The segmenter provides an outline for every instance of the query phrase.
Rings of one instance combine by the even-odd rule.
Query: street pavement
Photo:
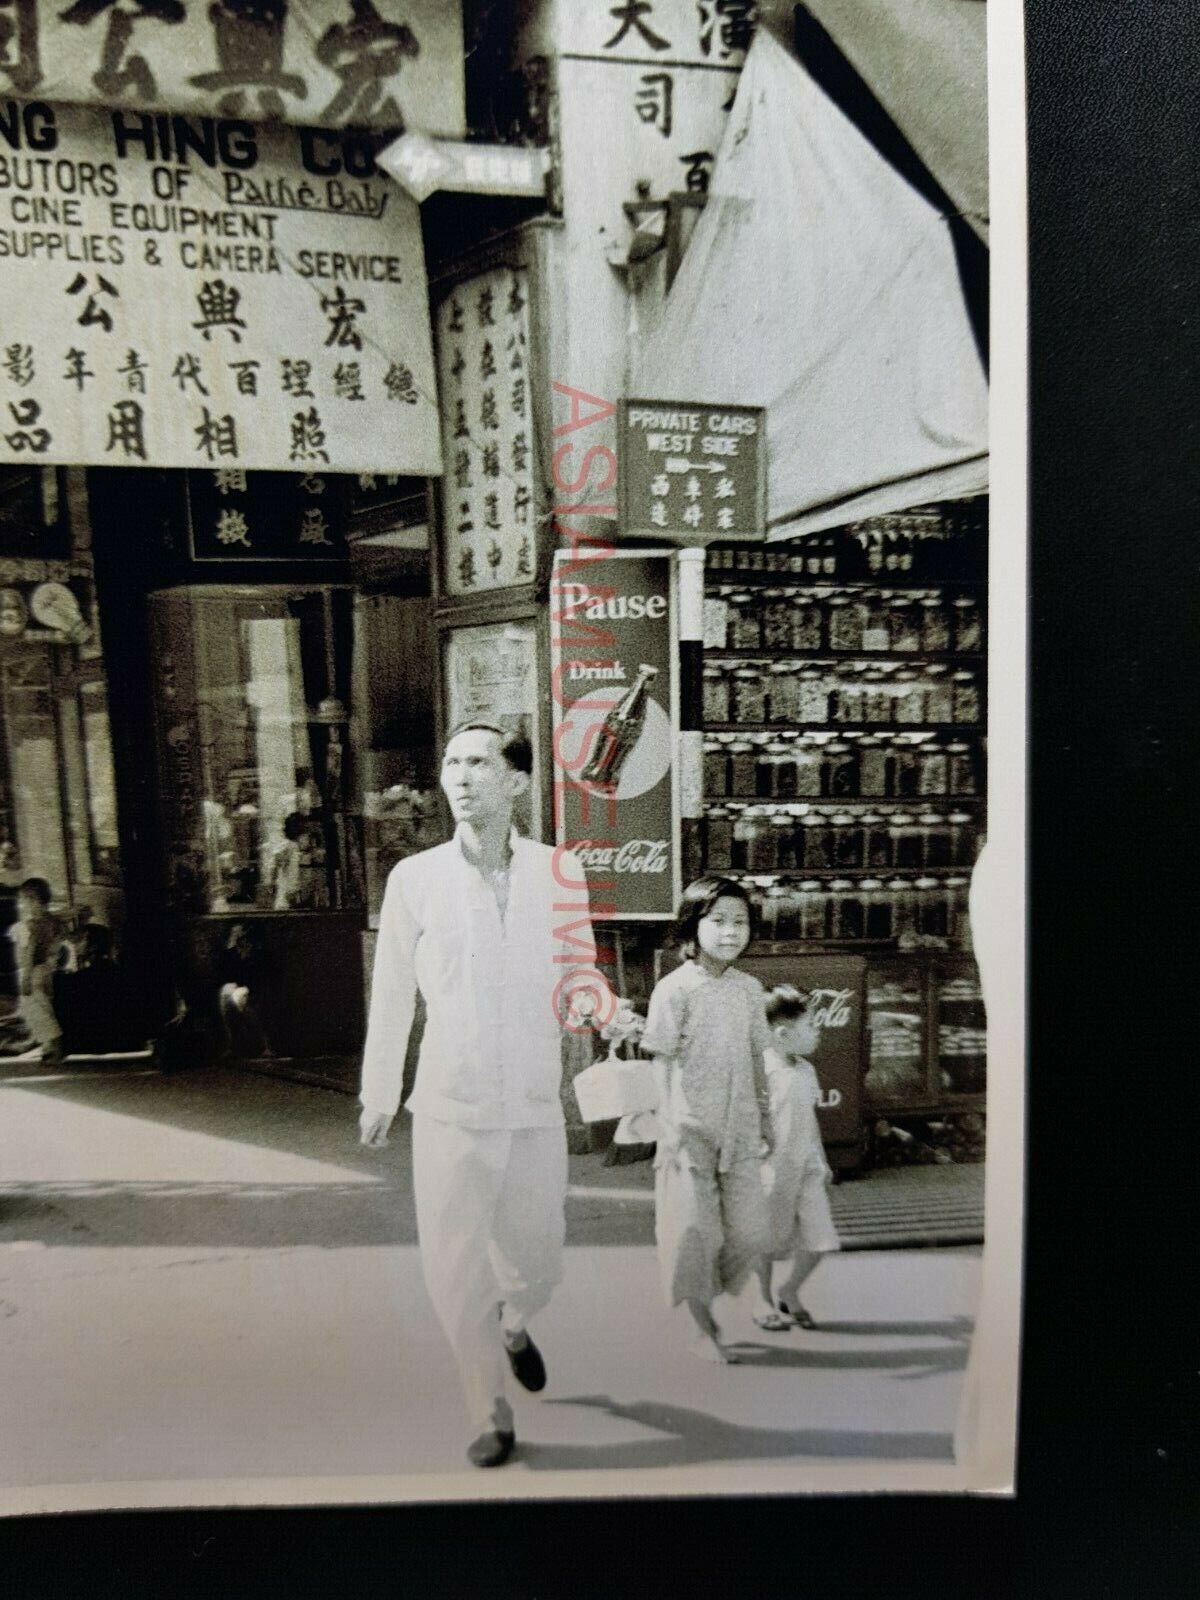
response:
[[[381,1155],[357,1146],[354,1101],[330,1091],[222,1070],[164,1077],[141,1061],[96,1068],[5,1065],[0,1077],[0,1508],[503,1495],[720,1491],[856,1486],[866,1462],[898,1486],[946,1487],[953,1474],[952,1438],[979,1277],[977,1248],[847,1252],[821,1266],[806,1297],[820,1329],[772,1336],[754,1327],[749,1291],[722,1318],[743,1360],[735,1367],[708,1366],[688,1354],[686,1316],[662,1304],[653,1249],[653,1209],[644,1171],[604,1167],[599,1156],[572,1157],[565,1282],[534,1328],[551,1373],[546,1393],[517,1401],[518,1457],[500,1473],[464,1468],[465,1427],[452,1362],[424,1294],[415,1242],[406,1118]]]

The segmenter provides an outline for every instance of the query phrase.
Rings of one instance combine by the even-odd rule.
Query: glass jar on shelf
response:
[[[805,878],[797,886],[799,931],[797,937],[803,941],[822,942],[829,938],[829,897],[820,881]]]
[[[979,724],[981,712],[980,699],[977,677],[972,671],[956,671],[953,676],[953,719],[956,723],[967,724]]]
[[[946,795],[948,788],[949,764],[945,746],[935,741],[921,743],[917,748],[918,770],[918,793],[923,796]]]
[[[873,877],[861,879],[858,888],[863,907],[864,938],[871,940],[886,940],[892,938],[892,906],[890,897],[882,879]]]
[[[757,937],[760,941],[770,943],[778,940],[779,909],[783,894],[783,888],[778,882],[772,881],[760,886],[758,894],[758,920]]]
[[[955,742],[948,746],[950,792],[955,795],[967,796],[976,794],[978,782],[973,754],[970,745],[965,742]]]
[[[919,821],[924,837],[924,862],[927,868],[944,868],[952,865],[950,831],[947,819],[930,808],[920,814]]]
[[[861,868],[864,863],[864,834],[861,822],[852,812],[840,811],[834,814],[831,820],[833,832],[833,865],[838,868]]]
[[[862,643],[863,651],[886,652],[890,649],[890,636],[887,604],[881,590],[868,590],[863,597],[864,617]]]
[[[897,724],[922,724],[925,720],[925,689],[921,679],[910,674],[898,678],[895,685],[894,717]]]
[[[809,725],[823,725],[829,721],[829,688],[823,669],[816,667],[803,668],[799,675],[799,722]]]
[[[887,791],[889,796],[897,798],[912,798],[916,796],[918,781],[917,748],[912,742],[898,738],[891,746],[888,754]]]
[[[721,595],[706,595],[703,604],[703,645],[706,650],[723,650],[728,648],[729,614],[730,609],[728,601]]]
[[[782,883],[780,887],[781,893],[777,911],[775,937],[779,942],[792,942],[801,938],[800,897],[797,886],[791,883]]]
[[[928,595],[921,601],[921,650],[932,655],[949,651],[951,636],[951,619],[949,610],[939,595]]]
[[[802,799],[819,797],[821,793],[822,767],[822,755],[819,747],[808,740],[800,739],[791,747],[795,767],[796,795]]]
[[[952,865],[970,867],[974,865],[977,847],[977,832],[974,819],[970,813],[959,810],[953,810],[946,819],[949,838],[950,861]]]
[[[824,607],[816,597],[795,597],[792,602],[791,625],[791,648],[799,651],[814,652],[822,649],[824,642]]]
[[[872,869],[893,866],[892,839],[888,819],[881,813],[869,811],[860,816],[864,843],[863,847],[865,864]]]
[[[954,651],[959,654],[978,653],[982,648],[982,627],[979,605],[973,598],[961,597],[954,600],[952,608],[954,615]]]
[[[965,876],[952,876],[945,880],[945,891],[947,899],[948,919],[947,935],[954,947],[969,951],[972,947],[969,913],[969,879]]]
[[[832,798],[856,798],[859,791],[858,766],[858,752],[850,742],[834,741],[828,745],[824,753],[825,774],[822,786],[823,793]]]
[[[770,721],[795,726],[800,720],[800,676],[799,669],[794,662],[774,662],[769,669],[769,703]]]
[[[762,642],[764,648],[773,651],[782,651],[790,648],[792,623],[790,602],[781,588],[771,588],[763,591],[761,616]]]
[[[870,725],[887,725],[892,721],[893,709],[893,694],[888,675],[880,667],[868,667],[863,674],[864,691],[863,720]]]
[[[918,652],[921,647],[920,618],[912,598],[903,594],[892,597],[889,609],[889,625],[890,647],[893,652]]]
[[[755,833],[754,817],[751,808],[744,808],[734,814],[731,850],[731,868],[740,871],[748,870],[750,866],[750,846]]]
[[[807,536],[802,542],[805,574],[814,579],[819,579],[822,573],[822,554],[819,542],[816,536]]]
[[[915,818],[909,812],[897,811],[892,814],[889,825],[892,861],[895,868],[916,869],[923,866],[923,840],[920,827]]]
[[[707,811],[705,822],[706,856],[706,870],[719,872],[732,867],[733,814],[728,808],[714,807]]]
[[[884,796],[887,792],[887,773],[888,751],[882,740],[872,735],[865,735],[859,742],[859,793],[865,797]]]
[[[773,799],[775,794],[777,756],[780,749],[779,745],[759,742],[755,746],[755,797],[761,799]]]
[[[894,877],[887,882],[887,890],[892,906],[893,937],[903,943],[911,943],[917,933],[916,918],[916,896],[912,880],[901,877]]]
[[[943,939],[947,937],[948,923],[947,899],[944,884],[936,878],[923,876],[916,878],[913,886],[916,898],[916,918],[918,932],[925,937]]]
[[[709,724],[722,724],[731,722],[731,684],[729,675],[720,665],[709,663],[703,667],[702,694],[702,704],[704,721]]]
[[[732,796],[741,799],[754,798],[756,793],[756,780],[757,752],[755,744],[749,741],[738,741],[730,746],[730,770],[729,791]]]
[[[766,676],[759,667],[748,666],[738,668],[734,674],[731,695],[731,721],[739,725],[762,725],[766,720]]]
[[[770,813],[765,807],[750,807],[743,814],[743,819],[747,825],[747,867],[755,872],[773,871],[778,865],[775,857],[776,835]]]
[[[839,878],[831,881],[829,885],[830,898],[832,903],[832,938],[841,941],[858,941],[864,937],[864,906],[856,886],[850,879]]]
[[[865,713],[866,691],[861,669],[848,664],[841,668],[834,693],[834,721],[844,723],[861,724],[866,720]]]
[[[866,617],[865,605],[857,596],[837,594],[831,602],[829,620],[829,645],[831,650],[845,652],[860,651],[863,647],[863,639]]]
[[[747,591],[740,591],[731,595],[728,633],[729,649],[759,649],[762,643],[761,621],[758,606],[758,597]]]
[[[797,796],[796,740],[780,740],[775,747],[779,757],[775,767],[775,797],[780,800],[794,800]]]
[[[789,810],[775,811],[771,818],[771,827],[774,835],[773,848],[776,866],[781,871],[795,871],[800,865],[801,846],[798,838],[797,817]]]
[[[832,835],[827,816],[819,812],[811,812],[803,817],[801,827],[802,867],[811,871],[826,871],[832,869]]]
[[[715,798],[723,798],[729,793],[729,749],[724,743],[715,742],[705,745],[703,759],[703,790],[706,797]]]
[[[926,708],[924,720],[934,725],[953,722],[953,687],[950,670],[946,665],[932,664],[925,669]]]

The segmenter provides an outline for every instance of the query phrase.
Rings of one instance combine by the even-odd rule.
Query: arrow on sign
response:
[[[420,133],[406,133],[379,153],[376,160],[419,204],[437,190],[500,196],[543,198],[550,155],[546,149],[434,139]]]
[[[707,471],[711,473],[723,473],[728,470],[728,466],[714,462],[693,462],[690,458],[682,457],[669,457],[665,463],[666,470],[671,473],[680,474],[703,471]]]

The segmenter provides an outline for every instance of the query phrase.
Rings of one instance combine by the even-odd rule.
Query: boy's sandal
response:
[[[784,1303],[780,1301],[780,1312],[788,1319],[791,1324],[807,1330],[812,1330],[816,1328],[816,1322],[806,1308],[800,1305],[789,1307]]]
[[[765,1331],[776,1332],[789,1332],[793,1324],[790,1318],[779,1311],[772,1310],[755,1316],[753,1320],[757,1326]]]

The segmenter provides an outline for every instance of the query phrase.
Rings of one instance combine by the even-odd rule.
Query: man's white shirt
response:
[[[488,1130],[561,1126],[561,1014],[573,971],[593,970],[595,957],[583,868],[574,854],[529,840],[513,832],[509,902],[502,920],[492,887],[463,853],[460,837],[401,861],[389,875],[381,912],[360,1098],[367,1111],[393,1115],[399,1106],[405,1057],[418,988],[426,1003],[426,1023],[409,1111],[462,1126]]]

